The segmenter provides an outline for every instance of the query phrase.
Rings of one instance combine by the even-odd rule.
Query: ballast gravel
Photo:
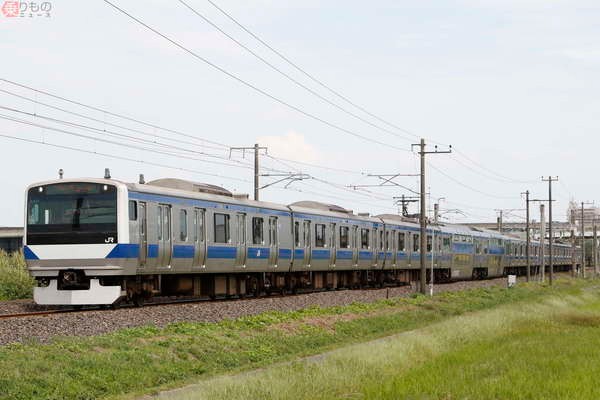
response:
[[[258,314],[268,311],[291,311],[313,306],[327,307],[345,305],[355,302],[372,302],[387,298],[407,296],[415,292],[415,287],[406,286],[382,289],[326,291],[300,295],[239,300],[212,301],[133,308],[82,311],[73,313],[55,314],[4,319],[0,319],[0,345],[21,342],[39,341],[45,343],[58,336],[91,336],[103,334],[126,328],[151,325],[161,327],[177,322],[217,322],[223,320]],[[479,287],[506,285],[506,277],[482,281],[469,281],[438,285],[434,288],[437,293],[445,291],[457,291]],[[49,309],[37,306],[29,300],[0,302],[0,315],[6,314],[25,313]]]

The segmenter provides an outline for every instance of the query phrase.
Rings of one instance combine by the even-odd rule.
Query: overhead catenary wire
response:
[[[6,115],[0,114],[0,118],[20,123],[60,132],[66,134],[86,139],[93,140],[126,147],[130,146],[139,150],[150,151],[159,154],[174,156],[220,165],[250,169],[253,167],[250,164],[228,159],[214,154],[196,151],[190,151],[186,154],[178,153],[173,153],[172,151],[160,150],[152,148],[135,146],[108,140],[101,138],[63,130],[50,126],[40,124]],[[38,115],[24,111],[11,108],[0,105],[0,109],[2,109],[34,117],[45,119],[52,122],[69,126],[73,128],[83,129],[93,133],[106,135],[149,145],[156,145],[157,143],[129,135],[125,135],[103,129],[96,128],[71,122]],[[202,156],[226,161],[230,162],[207,160],[197,157],[191,157],[193,155]],[[178,151],[185,152],[185,149],[176,147],[167,146]]]
[[[174,166],[167,164],[160,163],[111,154],[92,150],[88,150],[72,146],[61,145],[52,143],[14,136],[2,133],[0,133],[0,137],[13,140],[46,146],[88,154],[106,157],[120,160],[133,162],[163,168],[171,169],[190,173],[199,175],[215,177],[235,181],[247,183],[251,183],[249,180],[217,174],[181,167]]]
[[[182,144],[217,150],[227,150],[227,147],[222,147],[207,145],[206,139],[205,139],[199,137],[195,138],[200,140],[200,143],[178,139],[158,134],[155,132],[148,132],[128,127],[118,124],[96,118],[80,113],[72,111],[59,107],[25,96],[20,95],[13,92],[2,89],[0,89],[0,92],[34,103],[34,104],[43,106],[51,109],[99,123],[128,131],[150,137],[157,138]]]
[[[321,123],[326,126],[371,143],[394,149],[399,151],[410,152],[410,150],[403,148],[363,135],[322,118],[284,100],[239,77],[237,75],[214,63],[173,39],[147,24],[140,19],[108,0],[102,0],[116,10],[150,31],[164,39],[193,57],[225,75],[258,93],[308,118]]]
[[[407,141],[412,141],[414,138],[403,135],[400,135],[391,130],[374,123],[347,109],[332,101],[296,79],[284,71],[273,64],[241,42],[225,31],[204,15],[183,0],[178,0],[181,4],[207,23],[266,65],[299,87],[307,91],[326,103],[350,116],[363,122],[376,129]]]
[[[200,138],[196,136],[172,129],[163,127],[158,125],[120,114],[98,107],[89,105],[78,101],[69,99],[65,97],[53,94],[49,92],[31,87],[5,78],[0,78],[1,81],[48,96],[57,99],[86,108],[112,116],[140,124],[149,127],[192,139],[209,143],[227,148],[231,147],[230,145],[217,142],[212,140]]]
[[[416,138],[420,137],[414,133],[384,119],[369,111],[365,108],[359,105],[340,93],[339,91],[335,90],[321,80],[317,78],[295,63],[260,37],[245,26],[213,1],[211,0],[206,0],[215,8],[240,28],[251,36],[286,62],[314,82],[347,103],[368,115],[389,126]]]

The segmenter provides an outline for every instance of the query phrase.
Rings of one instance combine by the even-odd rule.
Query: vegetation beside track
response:
[[[428,326],[437,322],[452,321],[454,317],[507,304],[520,303],[515,309],[527,310],[530,305],[544,298],[572,296],[581,296],[589,282],[563,281],[552,288],[536,285],[523,285],[514,289],[492,288],[445,293],[433,298],[419,296],[329,308],[313,308],[287,313],[274,312],[217,323],[177,323],[164,328],[149,327],[129,329],[100,337],[56,339],[52,344],[31,343],[6,346],[0,349],[0,398],[13,399],[79,399],[128,397],[176,386],[225,373],[238,372],[320,353],[340,347]],[[306,393],[306,398],[317,398],[324,395],[314,392],[317,388],[334,395],[326,386],[314,385],[304,392],[293,392],[294,398]],[[336,377],[345,381],[342,372],[354,370],[352,365],[337,367]],[[265,388],[248,385],[249,393],[262,393]],[[266,392],[264,396],[240,396],[246,398],[280,397]],[[374,364],[386,360],[386,351],[372,354],[382,356]],[[303,379],[298,374],[287,375],[286,382],[292,377]],[[421,336],[410,332],[405,337]],[[482,332],[482,338],[493,332]],[[323,374],[323,378],[332,375],[328,372]],[[460,323],[451,328],[461,328]]]
[[[0,300],[10,300],[31,298],[33,289],[35,283],[34,279],[29,276],[22,253],[18,252],[10,254],[0,250]]]

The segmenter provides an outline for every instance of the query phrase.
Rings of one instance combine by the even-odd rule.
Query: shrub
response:
[[[28,273],[23,255],[19,252],[8,254],[0,249],[0,300],[7,300],[31,298],[35,281]]]

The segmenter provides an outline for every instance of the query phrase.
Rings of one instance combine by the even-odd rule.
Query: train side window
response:
[[[431,234],[430,236],[429,234],[427,237],[427,252],[431,252],[433,247],[432,238]]]
[[[386,231],[385,236],[385,250],[388,251],[391,249],[390,244],[390,231]]]
[[[398,251],[404,252],[406,249],[406,242],[405,233],[403,232],[399,232],[398,237]]]
[[[300,227],[300,223],[299,221],[295,221],[294,224],[294,235],[295,245],[296,247],[300,247],[301,246]]]
[[[137,203],[136,201],[132,200],[130,200],[129,203],[129,220],[132,221],[136,221],[138,217],[137,214],[138,214]]]
[[[350,246],[349,233],[349,227],[344,226],[340,226],[339,240],[340,242],[340,248],[349,248]]]
[[[187,210],[180,210],[180,219],[179,223],[180,231],[180,239],[182,242],[186,242],[188,238]]]
[[[325,234],[326,226],[323,224],[315,224],[315,247],[325,247]]]
[[[252,230],[253,244],[264,244],[264,219],[260,217],[253,217],[252,220]]]
[[[215,243],[230,243],[230,216],[227,214],[214,213],[214,239]]]
[[[413,234],[413,250],[414,252],[418,252],[420,249],[420,234]]]
[[[369,230],[365,228],[362,228],[361,231],[361,248],[364,249],[368,249],[369,247]]]

